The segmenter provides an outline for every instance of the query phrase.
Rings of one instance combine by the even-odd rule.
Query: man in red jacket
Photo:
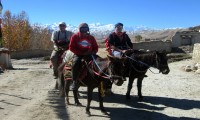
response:
[[[91,35],[90,35],[89,31],[89,27],[87,23],[81,23],[79,26],[79,32],[78,32],[71,37],[70,42],[69,48],[75,55],[73,59],[72,72],[72,76],[73,82],[71,88],[73,90],[77,90],[77,80],[80,73],[79,72],[80,67],[81,63],[81,59],[86,56],[91,56],[89,55],[96,54],[98,51],[98,46],[95,38]]]

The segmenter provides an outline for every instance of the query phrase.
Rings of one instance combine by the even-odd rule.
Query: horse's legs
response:
[[[55,85],[54,89],[58,90],[58,81],[57,79]]]
[[[70,82],[72,81],[66,80],[65,81],[64,89],[65,93],[66,99],[67,104],[71,104],[69,102],[69,92]]]
[[[80,96],[79,91],[77,91],[77,97],[80,98],[81,98],[81,94]],[[79,89],[80,85],[79,86],[78,84],[77,89]]]
[[[142,90],[142,82],[144,77],[139,77],[141,78],[138,78],[137,82],[137,86],[139,99],[141,99],[142,101],[143,98],[141,90]]]
[[[75,104],[75,105],[79,106],[77,105],[81,105],[81,103],[80,103],[77,95],[78,91],[79,90],[73,90],[73,92]]]
[[[101,89],[99,85],[98,89],[98,93],[99,101],[99,106],[101,110],[102,113],[106,114],[106,111],[103,105],[103,98],[101,93]]]
[[[87,98],[88,96],[87,100],[86,113],[87,114],[90,116],[91,115],[90,110],[90,105],[92,98],[92,96],[93,88],[89,87],[87,87]]]
[[[129,77],[128,86],[127,88],[126,99],[131,99],[130,94],[132,87],[132,86],[134,79],[133,77]]]
[[[59,72],[58,74],[57,85],[58,83],[58,88],[60,91],[60,96],[63,97],[64,97],[65,94],[64,89],[64,83],[65,85],[64,80],[64,76],[62,72]]]

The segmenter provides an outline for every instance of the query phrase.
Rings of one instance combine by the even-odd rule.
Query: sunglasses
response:
[[[90,29],[87,27],[80,27],[80,29]]]
[[[115,27],[119,28],[123,28],[123,26],[119,25]]]
[[[67,27],[64,25],[59,25],[59,27]]]

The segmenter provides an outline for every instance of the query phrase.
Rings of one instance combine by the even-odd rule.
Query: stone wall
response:
[[[145,51],[148,50],[152,51],[155,50],[159,51],[166,50],[167,52],[171,52],[171,42],[156,41],[146,41],[148,42],[133,43],[133,48],[139,50],[140,49],[144,49]]]
[[[195,45],[194,43],[193,54],[192,58],[196,63],[200,63],[200,43],[196,43]]]
[[[12,52],[11,55],[11,59],[19,59],[30,58],[39,57],[50,56],[52,51],[53,50],[42,50],[38,49],[36,50],[28,50],[24,51]]]

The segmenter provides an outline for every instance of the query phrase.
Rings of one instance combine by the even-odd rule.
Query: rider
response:
[[[112,51],[112,55],[114,56],[121,57],[121,53],[124,53],[125,51],[125,50],[134,48],[133,47],[133,45],[130,38],[129,37],[126,33],[127,32],[122,32],[123,28],[123,24],[122,23],[118,23],[116,24],[115,25],[115,31],[109,35],[109,37],[108,41],[110,45],[110,47]]]
[[[53,70],[54,74],[53,74],[55,77],[55,79],[58,78],[58,69],[57,71],[58,67],[58,52],[61,46],[62,47],[66,45],[66,47],[68,43],[69,44],[70,39],[73,33],[71,31],[67,31],[66,28],[67,27],[65,22],[60,22],[59,25],[59,30],[53,32],[51,39],[52,43],[53,41],[54,46],[54,50],[52,51],[50,59],[53,65]],[[68,49],[67,47],[66,49]]]
[[[90,36],[89,27],[87,23],[81,23],[79,26],[79,32],[78,32],[71,37],[69,48],[75,55],[74,54],[72,69],[72,78],[73,82],[71,88],[73,90],[77,90],[77,80],[80,73],[79,69],[81,64],[81,61],[83,57],[90,57],[90,55],[95,54],[98,52],[98,46],[95,38],[91,35]]]

